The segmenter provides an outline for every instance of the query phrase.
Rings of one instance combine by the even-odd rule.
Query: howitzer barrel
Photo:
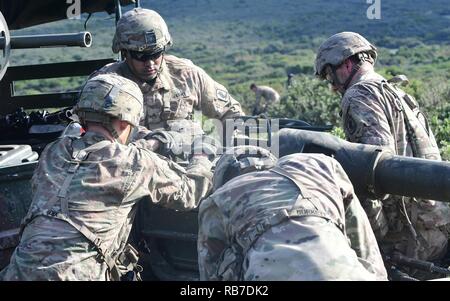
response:
[[[90,47],[92,44],[92,36],[90,32],[80,32],[78,33],[50,34],[46,35],[35,35],[17,36],[11,37],[10,44],[12,49],[27,49],[32,48],[55,47]],[[4,38],[0,38],[0,49],[4,49],[5,42]]]
[[[409,196],[450,202],[450,163],[446,162],[408,157],[396,156],[391,155],[383,157],[383,160],[379,160],[375,170],[375,181],[377,190],[396,195]]]
[[[289,129],[281,129],[278,136],[280,156],[301,152],[306,153],[322,153],[335,158],[342,166],[352,182],[357,195],[366,197],[379,198],[389,194],[450,202],[450,163],[446,162],[399,156],[393,155],[391,151],[381,147],[347,142],[330,134],[303,130]],[[276,136],[274,142],[276,143]]]

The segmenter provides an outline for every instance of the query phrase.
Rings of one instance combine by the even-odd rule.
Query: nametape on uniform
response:
[[[217,99],[221,100],[222,101],[227,101],[228,99],[228,92],[224,90],[216,89],[216,95]]]

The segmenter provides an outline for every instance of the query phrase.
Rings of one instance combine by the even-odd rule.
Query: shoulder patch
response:
[[[224,90],[218,89],[216,89],[216,95],[217,99],[221,100],[222,101],[227,101],[228,99],[228,92]]]

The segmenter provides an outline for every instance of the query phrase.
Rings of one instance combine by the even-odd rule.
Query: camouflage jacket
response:
[[[389,148],[397,155],[408,156],[412,156],[436,160],[441,160],[438,147],[431,129],[427,123],[424,115],[419,113],[419,109],[415,100],[409,95],[410,104],[407,103],[404,98],[407,94],[400,89],[390,84],[387,84],[385,79],[376,73],[368,73],[363,75],[355,81],[345,93],[341,103],[341,110],[344,129],[347,139],[352,142],[385,146]],[[422,126],[425,130],[427,136],[420,137],[414,136],[415,129],[407,129],[409,125],[416,127]],[[426,150],[418,153],[414,150],[421,145],[426,145]],[[410,115],[402,112],[411,112],[411,105],[417,110]]]
[[[376,241],[367,218],[354,193],[352,185],[339,163],[332,158],[316,154],[295,154],[280,158],[276,166],[288,172],[300,182],[302,190],[300,194],[303,198],[296,204],[299,194],[299,189],[291,180],[272,171],[252,172],[233,179],[215,192],[201,203],[199,211],[199,219],[198,256],[201,280],[239,280],[237,273],[228,278],[224,276],[224,270],[238,257],[244,258],[250,246],[257,237],[251,235],[264,225],[265,221],[270,220],[294,206],[304,213],[296,216],[323,216],[335,225],[346,245],[350,244],[359,260],[368,271],[378,279],[386,279],[386,273]],[[274,280],[285,280],[292,279],[292,275],[285,274],[283,278]],[[230,247],[235,250],[238,245],[237,252],[227,252]],[[288,241],[293,241],[292,237],[284,237]],[[236,270],[243,266],[239,263]],[[274,229],[278,223],[273,223]],[[308,199],[304,198],[308,192]]]
[[[242,109],[239,103],[230,95],[225,87],[215,81],[202,69],[194,64],[189,60],[180,58],[170,55],[165,55],[161,67],[161,71],[154,84],[149,84],[137,78],[131,71],[125,61],[110,64],[105,66],[96,73],[108,73],[113,72],[130,79],[136,82],[140,87],[144,96],[144,118],[141,122],[141,124],[152,130],[163,128],[169,129],[170,124],[169,120],[189,119],[193,118],[194,110],[200,110],[206,117],[223,120],[235,116],[243,115]]]
[[[90,242],[70,224],[53,216],[64,211],[59,200],[47,209],[48,205],[55,197],[62,195],[62,187],[66,186],[67,211],[69,217],[96,234],[109,254],[119,254],[123,249],[131,228],[139,199],[175,209],[185,210],[195,208],[200,199],[205,196],[210,187],[210,162],[195,161],[185,169],[174,163],[148,150],[147,140],[139,140],[128,146],[114,142],[106,141],[104,137],[88,131],[81,139],[86,147],[101,146],[88,154],[87,159],[80,164],[70,181],[66,181],[72,161],[74,138],[65,137],[47,146],[42,154],[37,168],[32,179],[32,202],[29,212],[30,219],[23,232],[20,243],[13,254],[10,263],[2,273],[5,280],[105,280],[107,267],[106,263],[97,261],[98,253]]]
[[[433,133],[424,116],[420,111],[415,100],[400,89],[390,84],[381,76],[374,72],[368,72],[357,78],[355,78],[343,97],[341,104],[341,111],[346,138],[351,142],[384,146],[388,148],[398,155],[418,157],[437,160],[441,159]],[[393,244],[400,243],[393,248],[405,253],[407,240],[404,236],[412,236],[408,233],[399,234],[406,229],[406,223],[402,202],[407,201],[406,207],[407,213],[411,218],[412,225],[421,237],[418,238],[421,243],[421,256],[408,251],[409,256],[427,259],[433,257],[447,246],[445,234],[439,234],[437,227],[450,223],[450,214],[448,205],[438,202],[426,200],[407,200],[396,197],[391,197],[381,202],[378,200],[362,200],[373,227],[381,240],[385,235],[392,236]]]

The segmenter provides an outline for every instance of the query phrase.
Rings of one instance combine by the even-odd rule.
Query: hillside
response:
[[[376,68],[384,75],[388,76],[403,73],[413,80],[407,91],[414,94],[432,117],[434,126],[442,147],[449,150],[450,125],[448,100],[450,96],[450,10],[448,0],[414,1],[401,0],[391,1],[381,0],[381,20],[369,20],[366,14],[369,4],[364,0],[349,0],[343,1],[321,0],[314,1],[298,0],[173,0],[169,1],[148,0],[141,1],[144,7],[156,9],[166,20],[175,42],[170,52],[190,59],[203,68],[214,78],[228,87],[230,91],[249,112],[254,97],[248,87],[251,82],[270,85],[281,92],[284,104],[272,112],[273,116],[301,118],[314,123],[326,123],[338,125],[338,97],[330,93],[324,84],[312,78],[315,51],[324,39],[338,31],[355,31],[364,35],[380,49]],[[94,35],[94,46],[89,49],[54,49],[13,51],[12,65],[114,57],[110,47],[114,29],[114,18],[105,14],[95,14],[86,26]],[[87,15],[80,20],[66,20],[13,32],[17,34],[68,32],[83,30]],[[32,93],[45,90],[64,89],[81,84],[83,78],[28,82],[17,87],[25,93]],[[284,89],[286,74],[291,72],[296,74],[297,87],[289,92]]]

